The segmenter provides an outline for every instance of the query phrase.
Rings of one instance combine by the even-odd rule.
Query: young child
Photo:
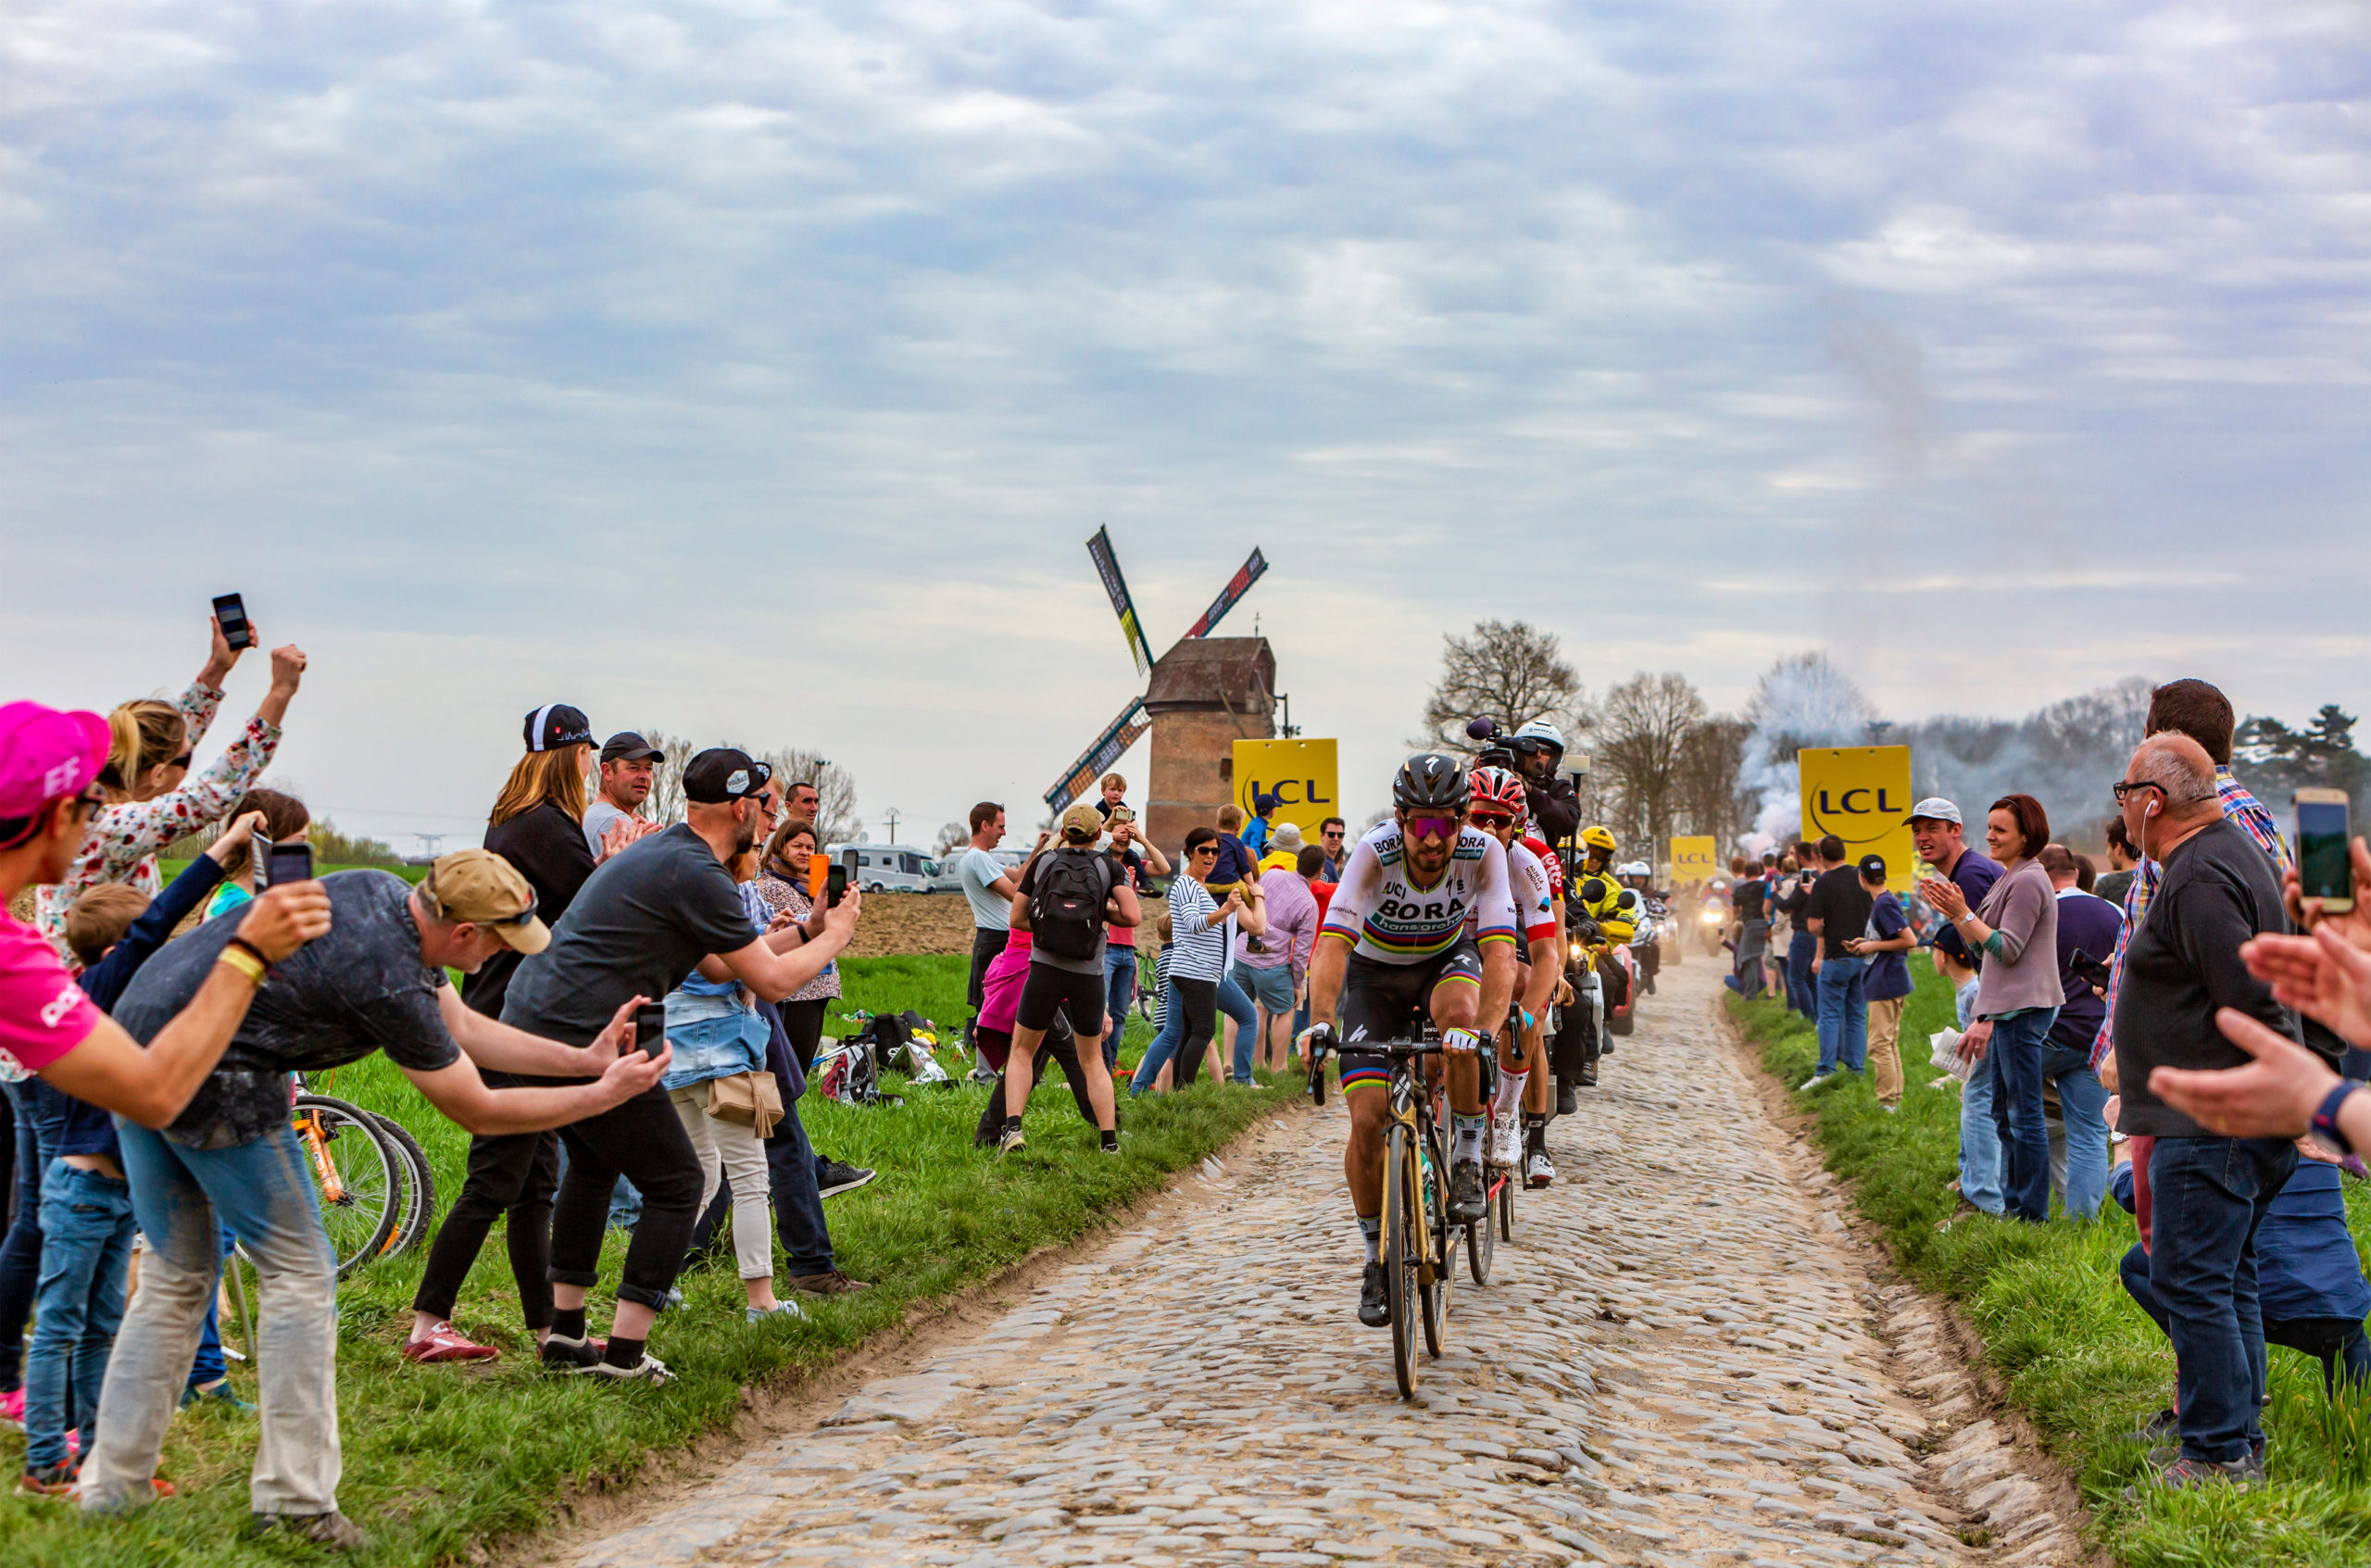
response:
[[[124,1307],[124,1287],[135,1224],[111,1115],[34,1079],[30,1082],[46,1157],[37,1199],[42,1231],[41,1263],[25,1382],[26,1467],[18,1490],[32,1497],[66,1497],[75,1490],[75,1465],[66,1444],[69,1426],[80,1431],[82,1453],[93,1448],[100,1393]],[[93,888],[78,901],[67,923],[68,940],[84,967],[79,985],[102,1010],[111,1010],[137,972],[222,880],[225,861],[245,850],[263,813],[243,814],[152,903],[126,884]],[[158,1496],[172,1495],[170,1483],[155,1480]]]
[[[1862,936],[1846,941],[1847,950],[1870,961],[1866,973],[1868,1054],[1877,1101],[1888,1112],[1898,1110],[1905,1085],[1898,1050],[1900,1023],[1912,985],[1904,955],[1916,940],[1898,898],[1887,888],[1887,868],[1881,856],[1863,856],[1856,866],[1862,888],[1873,896],[1872,911]]]

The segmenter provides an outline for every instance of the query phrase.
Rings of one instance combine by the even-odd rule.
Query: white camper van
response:
[[[826,852],[835,859],[845,851],[858,856],[856,884],[867,895],[887,892],[931,893],[940,872],[937,862],[926,848],[910,845],[846,844],[830,846]]]

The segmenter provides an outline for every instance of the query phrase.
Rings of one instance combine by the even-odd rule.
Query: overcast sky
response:
[[[1593,691],[1639,668],[1678,668],[1729,705],[1777,655],[1825,645],[1889,714],[2013,713],[2123,675],[2205,674],[2255,712],[2370,703],[2371,12],[2357,0],[2263,4],[148,4],[14,0],[0,29],[0,628],[16,652],[8,695],[98,707],[184,681],[200,660],[207,596],[240,589],[270,639],[298,638],[314,659],[276,771],[350,829],[475,831],[537,703],[575,702],[596,725],[814,747],[853,767],[867,818],[895,805],[920,839],[977,798],[1034,799],[1139,685],[1081,542],[1108,522],[1157,649],[1167,647],[1255,544],[1274,568],[1223,630],[1269,635],[1298,722],[1341,738],[1353,813],[1375,807],[1449,631],[1495,614],[1557,630]]]

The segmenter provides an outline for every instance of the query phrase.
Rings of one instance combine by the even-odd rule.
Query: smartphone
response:
[[[822,900],[824,908],[834,908],[842,901],[849,884],[850,873],[848,866],[843,862],[833,862],[826,865]]]
[[[312,849],[308,841],[302,839],[281,842],[267,839],[258,834],[251,842],[251,852],[257,868],[258,891],[285,884],[312,880],[315,873]]]
[[[829,857],[817,852],[809,858],[807,883],[807,893],[811,903],[824,898],[829,872],[833,863]]]
[[[230,648],[239,650],[252,646],[254,642],[253,631],[244,610],[242,596],[234,594],[215,596],[212,602],[214,613]]]
[[[2109,986],[2112,976],[2110,965],[2078,947],[2070,954],[2069,966],[2073,972],[2088,984],[2104,990]]]
[[[657,1056],[664,1047],[665,1026],[665,1010],[663,1002],[649,1002],[638,1008],[633,1016],[635,1043],[648,1058]]]
[[[2350,846],[2349,797],[2343,791],[2310,787],[2295,791],[2292,797],[2296,816],[2298,863],[2302,897],[2320,900],[2325,913],[2347,913],[2354,909]]]

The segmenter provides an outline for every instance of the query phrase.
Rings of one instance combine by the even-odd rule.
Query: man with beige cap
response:
[[[471,848],[440,858],[417,889],[385,871],[347,871],[320,879],[332,916],[327,934],[270,966],[240,950],[240,910],[220,917],[158,952],[124,995],[114,1017],[135,1040],[145,1042],[179,1014],[219,965],[239,956],[259,972],[260,987],[214,1069],[180,1114],[159,1132],[126,1122],[118,1132],[135,1214],[151,1248],[101,1393],[98,1440],[82,1473],[84,1509],[115,1512],[148,1504],[162,1440],[181,1392],[217,1275],[216,1236],[227,1221],[257,1267],[260,1293],[260,1443],[249,1497],[259,1525],[329,1546],[358,1547],[362,1534],[337,1511],[340,1452],[335,1412],[336,1268],[305,1155],[289,1121],[288,1073],[330,1070],[382,1049],[440,1111],[472,1133],[530,1132],[572,1123],[651,1089],[670,1058],[632,1049],[631,997],[590,1045],[578,1048],[531,1035],[467,1009],[445,975],[447,967],[470,972],[505,947],[533,955],[549,941],[527,881],[500,856]],[[596,1081],[565,1086],[490,1089],[479,1076],[479,1064],[511,1073]]]

